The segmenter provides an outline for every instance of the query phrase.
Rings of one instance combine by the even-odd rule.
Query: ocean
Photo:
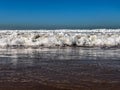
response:
[[[76,30],[61,29],[57,30],[1,30],[0,33],[0,47],[3,48],[22,48],[20,47],[27,48],[33,48],[50,47],[67,47],[65,46],[72,47],[98,47],[102,48],[107,47],[105,48],[115,47],[119,47],[120,43],[120,29],[102,29],[84,30]]]
[[[0,90],[56,90],[119,90],[120,88],[120,33],[120,29],[94,29],[90,30],[82,29],[77,29],[73,30],[69,29],[60,29],[58,30],[1,30],[0,33]]]

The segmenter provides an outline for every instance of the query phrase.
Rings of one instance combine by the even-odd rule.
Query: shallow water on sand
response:
[[[120,49],[111,48],[111,49],[90,48],[83,48],[79,47],[73,48],[68,47],[70,48],[65,47],[67,48],[51,48],[31,49],[1,49],[0,52],[0,90],[4,89],[5,88],[7,90],[6,87],[14,88],[18,88],[16,90],[19,88],[24,87],[28,88],[32,90],[38,90],[34,88],[37,86],[35,85],[41,85],[50,86],[62,89],[71,89],[78,90],[82,89],[87,90],[119,90],[120,88]],[[42,90],[46,90],[48,89],[44,89]]]

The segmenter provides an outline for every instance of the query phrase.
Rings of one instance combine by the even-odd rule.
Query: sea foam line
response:
[[[102,29],[84,30],[69,30],[64,29],[60,30],[1,30],[0,33],[0,46],[1,48],[16,47],[26,47],[24,48],[33,47],[37,48],[42,47],[61,47],[66,46],[89,47],[119,47],[120,45],[120,29]]]

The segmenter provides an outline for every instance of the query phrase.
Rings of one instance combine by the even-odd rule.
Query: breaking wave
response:
[[[120,31],[119,29],[115,30],[109,29],[97,29],[93,30],[36,30],[5,30],[0,31],[0,46],[1,48],[16,47],[23,47],[27,48],[32,47],[36,48],[43,47],[61,47],[68,46],[73,47],[71,46],[78,47],[115,47],[113,46],[118,47],[120,46]]]

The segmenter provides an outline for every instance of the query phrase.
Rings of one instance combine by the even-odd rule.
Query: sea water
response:
[[[64,88],[78,90],[82,88],[82,89],[86,90],[95,89],[106,90],[120,88],[120,51],[119,47],[120,41],[120,30],[112,30],[98,29],[96,30],[44,30],[38,31],[32,30],[26,30],[28,31],[23,30],[17,31],[19,30],[13,31],[10,30],[6,31],[0,31],[0,47],[1,45],[0,54],[0,81],[1,85],[4,83],[13,83],[15,84],[10,84],[10,87],[14,87],[18,85],[17,87],[27,87],[25,83],[31,83],[34,85],[33,83],[41,84],[51,86],[59,88]]]
[[[1,30],[0,33],[0,46],[1,48],[16,47],[22,47],[27,48],[32,47],[30,48],[50,47],[55,47],[57,46],[62,47],[66,46],[75,47],[119,47],[120,43],[120,30],[118,29],[102,29],[84,30],[66,30],[62,29],[64,30],[13,30],[15,31],[10,30],[4,31],[6,30]]]

